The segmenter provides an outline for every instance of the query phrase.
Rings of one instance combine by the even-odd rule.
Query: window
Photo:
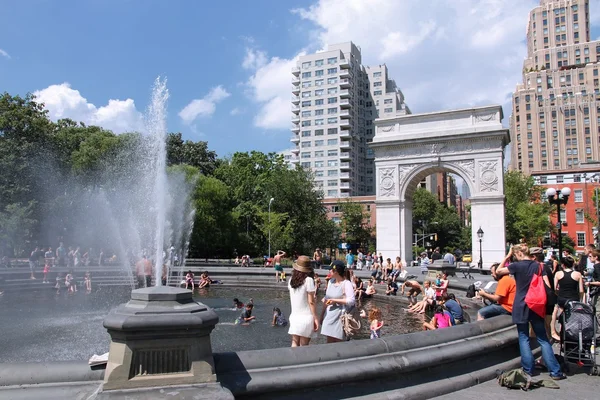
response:
[[[376,90],[375,92],[374,90],[374,94],[375,96],[379,95],[382,95],[382,91],[380,90]]]
[[[337,197],[338,191],[336,190],[328,190],[327,193],[328,197]],[[340,217],[334,217],[333,216],[332,221],[339,224],[341,221]]]
[[[324,130],[322,129],[319,129],[315,130],[315,136],[323,136]]]
[[[323,157],[324,155],[324,151],[320,150],[322,151],[315,151],[314,156],[317,157]]]
[[[324,84],[324,80],[322,79],[317,79],[319,80],[315,80],[315,86],[322,86]]]
[[[337,72],[337,68],[329,68],[328,70],[327,68],[327,73],[330,75],[338,73]]]
[[[375,82],[373,83],[373,87],[380,87],[382,86],[382,82],[378,81],[380,82]]]
[[[330,117],[332,118],[328,118],[327,121],[328,124],[333,124],[338,122],[338,118],[336,117]]]
[[[301,142],[301,147],[303,148],[307,148],[311,147],[311,142],[309,141],[305,141]]]
[[[324,161],[315,161],[314,164],[315,168],[322,167],[324,166]]]
[[[310,87],[312,86],[312,82],[310,81],[305,81],[302,83],[302,87],[305,88]]]
[[[301,115],[303,116],[301,117],[310,117],[311,115],[311,111],[303,111]]]
[[[561,220],[564,224],[565,223],[567,222],[566,211],[565,209],[561,208],[560,212]]]
[[[307,121],[302,121],[302,125],[303,127],[310,126],[311,126],[311,121],[309,120],[305,120]]]
[[[307,69],[311,67],[311,62],[303,62],[302,65],[302,69]]]
[[[315,77],[319,77],[324,75],[324,70],[319,70],[315,71]]]
[[[374,72],[373,75],[373,77],[381,77],[381,72]]]
[[[301,165],[301,167],[307,169],[305,168],[309,168],[311,167],[311,163],[309,162],[302,162]]]
[[[333,88],[329,88],[327,91],[328,94],[336,94],[337,92],[337,88],[335,87]]]
[[[337,145],[338,143],[338,139],[328,139],[327,141],[327,145]]]
[[[310,107],[311,105],[311,101],[309,100],[307,101],[303,101],[301,105],[303,106],[301,107]]]
[[[331,57],[333,58],[328,58],[327,61],[328,64],[336,64],[337,62],[337,57]]]
[[[324,145],[324,140],[315,140],[314,145],[315,143],[315,147],[320,147]]]
[[[338,181],[336,180],[328,180],[327,182],[327,186],[330,187],[337,187],[338,185]]]
[[[579,247],[583,247],[587,244],[586,239],[586,234],[583,232],[577,232],[577,246]]]
[[[323,177],[324,175],[324,171],[322,170],[316,170],[315,173],[315,177]]]
[[[583,202],[583,190],[574,190],[575,200],[575,202]]]
[[[310,97],[311,95],[311,91],[304,91],[306,92],[302,92],[302,97],[305,98]]]
[[[327,134],[330,135],[334,135],[338,133],[338,128],[328,128],[327,130]]]
[[[545,176],[541,176],[540,179],[540,184],[546,184],[547,182],[547,177]]]
[[[305,78],[310,78],[311,76],[311,72],[303,72],[302,75],[303,80]]]
[[[328,170],[328,172],[327,176],[334,177],[334,176],[338,176],[338,170]]]
[[[324,102],[323,99],[318,99],[316,100],[315,101],[315,106],[322,105],[323,105]]]
[[[315,110],[315,116],[320,116],[324,114],[324,110],[322,109],[317,109],[319,110]]]
[[[333,104],[337,103],[338,99],[337,97],[331,97],[333,98],[328,98],[328,104]]]
[[[384,102],[384,104],[391,104],[393,103],[393,99],[385,99]]]
[[[324,90],[322,89],[318,89],[320,90],[315,90],[315,96],[322,96],[324,92]]]
[[[311,135],[311,131],[309,130],[304,130],[306,131],[302,131],[301,136],[304,137],[310,137]]]
[[[301,158],[309,158],[311,157],[311,153],[309,152],[302,152],[301,154]]]
[[[328,78],[327,83],[330,84],[336,84],[338,80],[337,78]]]
[[[329,167],[334,167],[338,166],[338,161],[336,160],[328,160],[327,165]],[[337,151],[335,151],[336,153],[337,156]],[[332,150],[328,151],[331,152],[331,151]]]
[[[393,108],[385,108],[384,111],[385,113],[389,113],[393,112]]]
[[[336,150],[328,150],[327,156],[328,155],[330,157],[334,157],[338,156],[338,151]],[[328,162],[328,166],[331,166],[329,160]],[[337,160],[336,162],[335,160],[336,164],[334,165],[337,165]]]
[[[338,110],[337,107],[333,107],[335,108],[328,108],[327,113],[330,114],[337,114]]]
[[[315,62],[315,66],[322,66],[324,64],[324,60],[322,59],[320,60],[316,60]]]
[[[315,121],[315,125],[322,125],[324,124],[324,120],[322,119],[316,119]]]

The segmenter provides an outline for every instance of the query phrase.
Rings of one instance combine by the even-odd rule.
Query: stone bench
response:
[[[452,264],[448,263],[443,260],[436,260],[427,267],[428,273],[428,277],[434,278],[439,273],[445,274],[448,276],[456,276],[456,272],[457,268],[456,264]]]

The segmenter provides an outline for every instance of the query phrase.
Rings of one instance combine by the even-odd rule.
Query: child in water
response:
[[[381,312],[378,308],[374,308],[369,312],[370,330],[370,338],[372,339],[381,338],[381,329],[383,325],[382,316]]]
[[[273,315],[272,326],[286,326],[287,324],[287,320],[284,315],[279,308],[274,308],[273,311]]]
[[[91,275],[89,271],[87,271],[84,277],[84,282],[86,290],[86,293],[91,293],[92,289]]]
[[[240,309],[244,307],[244,303],[240,302],[238,298],[234,298],[233,301],[233,308],[238,309]]]
[[[252,315],[253,305],[254,304],[250,303],[246,305],[245,311],[242,312],[240,316],[236,319],[235,324],[249,325],[251,321],[256,319],[256,317]]]

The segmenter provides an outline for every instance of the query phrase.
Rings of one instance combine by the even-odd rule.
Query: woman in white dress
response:
[[[291,347],[304,346],[308,345],[311,339],[311,335],[319,329],[319,321],[316,310],[316,287],[314,281],[314,270],[309,256],[300,256],[293,265],[293,272],[288,284],[288,288],[290,293],[291,309],[291,313],[289,317],[289,329],[288,333],[292,336],[292,342]]]

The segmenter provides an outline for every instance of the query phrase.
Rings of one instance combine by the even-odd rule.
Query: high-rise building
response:
[[[394,80],[390,79],[386,65],[372,66],[362,66],[361,49],[351,42],[328,46],[325,51],[299,57],[296,67],[292,69],[292,141],[296,146],[292,151],[291,163],[298,163],[314,172],[316,186],[322,190],[325,198],[341,198],[354,196],[373,195],[375,191],[374,157],[368,146],[375,135],[373,121],[379,116],[411,113],[404,101],[404,97]]]
[[[539,5],[530,12],[527,30],[527,56],[523,65],[523,82],[517,85],[513,98],[513,108],[510,120],[511,139],[511,167],[528,175],[545,175],[552,171],[577,170],[582,163],[592,163],[600,160],[600,63],[600,41],[590,41],[589,0],[541,0]]]

